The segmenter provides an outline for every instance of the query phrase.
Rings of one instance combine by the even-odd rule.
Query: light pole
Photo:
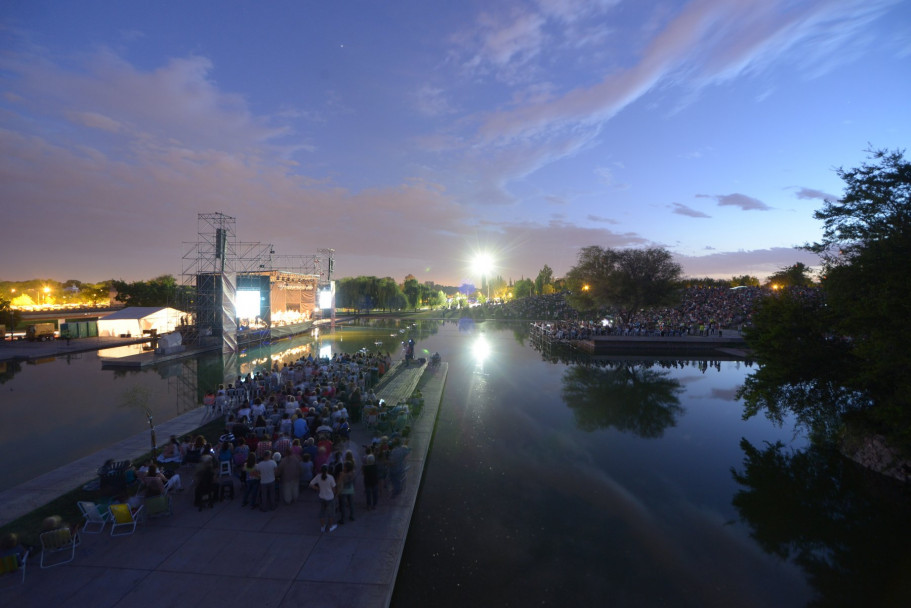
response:
[[[150,408],[144,407],[144,411],[147,417],[150,429],[151,439],[151,451],[153,461],[156,456],[157,449],[156,440],[155,430],[153,422],[153,417]]]
[[[478,253],[473,260],[473,265],[475,272],[481,275],[482,281],[487,283],[487,301],[489,304],[490,294],[489,274],[493,267],[493,261],[489,254],[485,253]]]

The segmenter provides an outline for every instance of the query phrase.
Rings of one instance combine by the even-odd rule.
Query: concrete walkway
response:
[[[394,499],[382,492],[377,510],[365,512],[362,482],[358,481],[355,502],[355,521],[348,521],[333,532],[321,533],[318,519],[319,503],[315,493],[302,491],[299,502],[267,512],[242,508],[240,495],[201,512],[193,507],[192,470],[184,467],[186,491],[175,495],[173,516],[142,522],[133,536],[110,537],[108,528],[101,534],[83,534],[74,562],[49,569],[39,569],[37,553],[30,559],[25,584],[3,576],[1,596],[5,605],[40,607],[54,605],[133,608],[145,606],[288,606],[366,608],[389,606],[444,387],[449,364],[444,363],[435,369],[394,367],[377,394],[392,403],[409,396],[419,380],[426,408],[414,425],[410,438],[409,470],[404,491]],[[350,444],[359,457],[372,435],[360,423],[354,427]],[[68,490],[74,488],[76,473],[61,472]],[[188,424],[199,425],[202,412],[184,415]],[[91,456],[92,473],[105,456],[98,454]],[[148,450],[148,433],[134,439],[145,443],[138,453]],[[166,437],[171,431],[160,425],[159,436]],[[11,492],[26,493],[21,485]],[[126,450],[127,446],[111,446],[115,450]],[[114,458],[124,458],[124,451],[119,451]]]
[[[0,361],[17,361],[33,360],[70,354],[90,352],[127,345],[149,342],[149,338],[137,338],[99,337],[92,337],[67,340],[59,339],[43,342],[32,342],[25,340],[0,340]]]

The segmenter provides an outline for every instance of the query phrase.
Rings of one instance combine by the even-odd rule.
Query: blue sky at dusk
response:
[[[713,0],[646,2],[638,0],[237,2],[46,2],[31,0],[0,4],[0,198],[2,279],[137,280],[181,272],[186,244],[196,240],[198,213],[222,212],[235,217],[238,241],[271,243],[281,255],[309,255],[325,247],[335,248],[337,276],[380,275],[456,284],[473,278],[468,263],[474,251],[490,250],[504,279],[534,278],[545,263],[560,277],[573,265],[580,247],[667,247],[690,276],[766,275],[798,261],[815,266],[816,256],[792,248],[822,235],[812,212],[843,191],[834,168],[859,166],[867,148],[905,148],[911,137],[911,3],[897,0]]]

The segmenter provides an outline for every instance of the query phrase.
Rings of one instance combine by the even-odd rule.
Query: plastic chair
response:
[[[112,523],[111,536],[128,535],[133,534],[135,531],[143,510],[143,506],[138,507],[136,510],[132,510],[128,504],[120,503],[116,503],[109,506]],[[128,531],[117,532],[117,530],[128,528]]]
[[[30,551],[29,549],[26,549],[23,554],[12,554],[0,557],[0,574],[13,574],[20,570],[22,575],[21,579],[21,583],[25,582],[27,561]]]
[[[85,521],[82,531],[88,533],[101,533],[106,525],[110,517],[110,511],[106,510],[102,506],[90,501],[78,501],[77,506],[82,513]],[[97,526],[97,529],[88,529],[91,527]]]
[[[41,549],[40,566],[42,569],[64,564],[73,561],[75,554],[75,549],[79,542],[78,536],[74,536],[69,528],[61,528],[45,532],[40,535]],[[53,563],[45,563],[45,560],[48,555],[56,553],[65,553],[69,550],[69,558]]]
[[[234,500],[234,483],[235,479],[232,473],[232,465],[230,461],[219,461],[219,471],[217,480],[218,488],[218,498],[221,502],[225,498],[227,494],[230,494],[230,499]]]
[[[150,518],[165,517],[172,515],[173,511],[171,497],[165,494],[146,498],[143,506],[146,516]]]

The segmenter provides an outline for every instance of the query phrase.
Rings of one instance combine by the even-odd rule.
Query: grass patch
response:
[[[9,533],[17,533],[22,544],[34,547],[40,547],[39,535],[42,529],[42,522],[47,516],[57,515],[70,525],[82,524],[83,519],[77,505],[77,501],[103,502],[121,498],[136,490],[135,484],[132,488],[117,490],[110,488],[99,490],[85,490],[80,486],[5,525],[0,528],[0,538]],[[203,435],[214,447],[224,430],[224,420],[217,418],[189,433],[191,436]],[[151,451],[132,460],[134,465],[139,466],[151,459]],[[162,465],[168,468],[178,468],[175,464]]]

